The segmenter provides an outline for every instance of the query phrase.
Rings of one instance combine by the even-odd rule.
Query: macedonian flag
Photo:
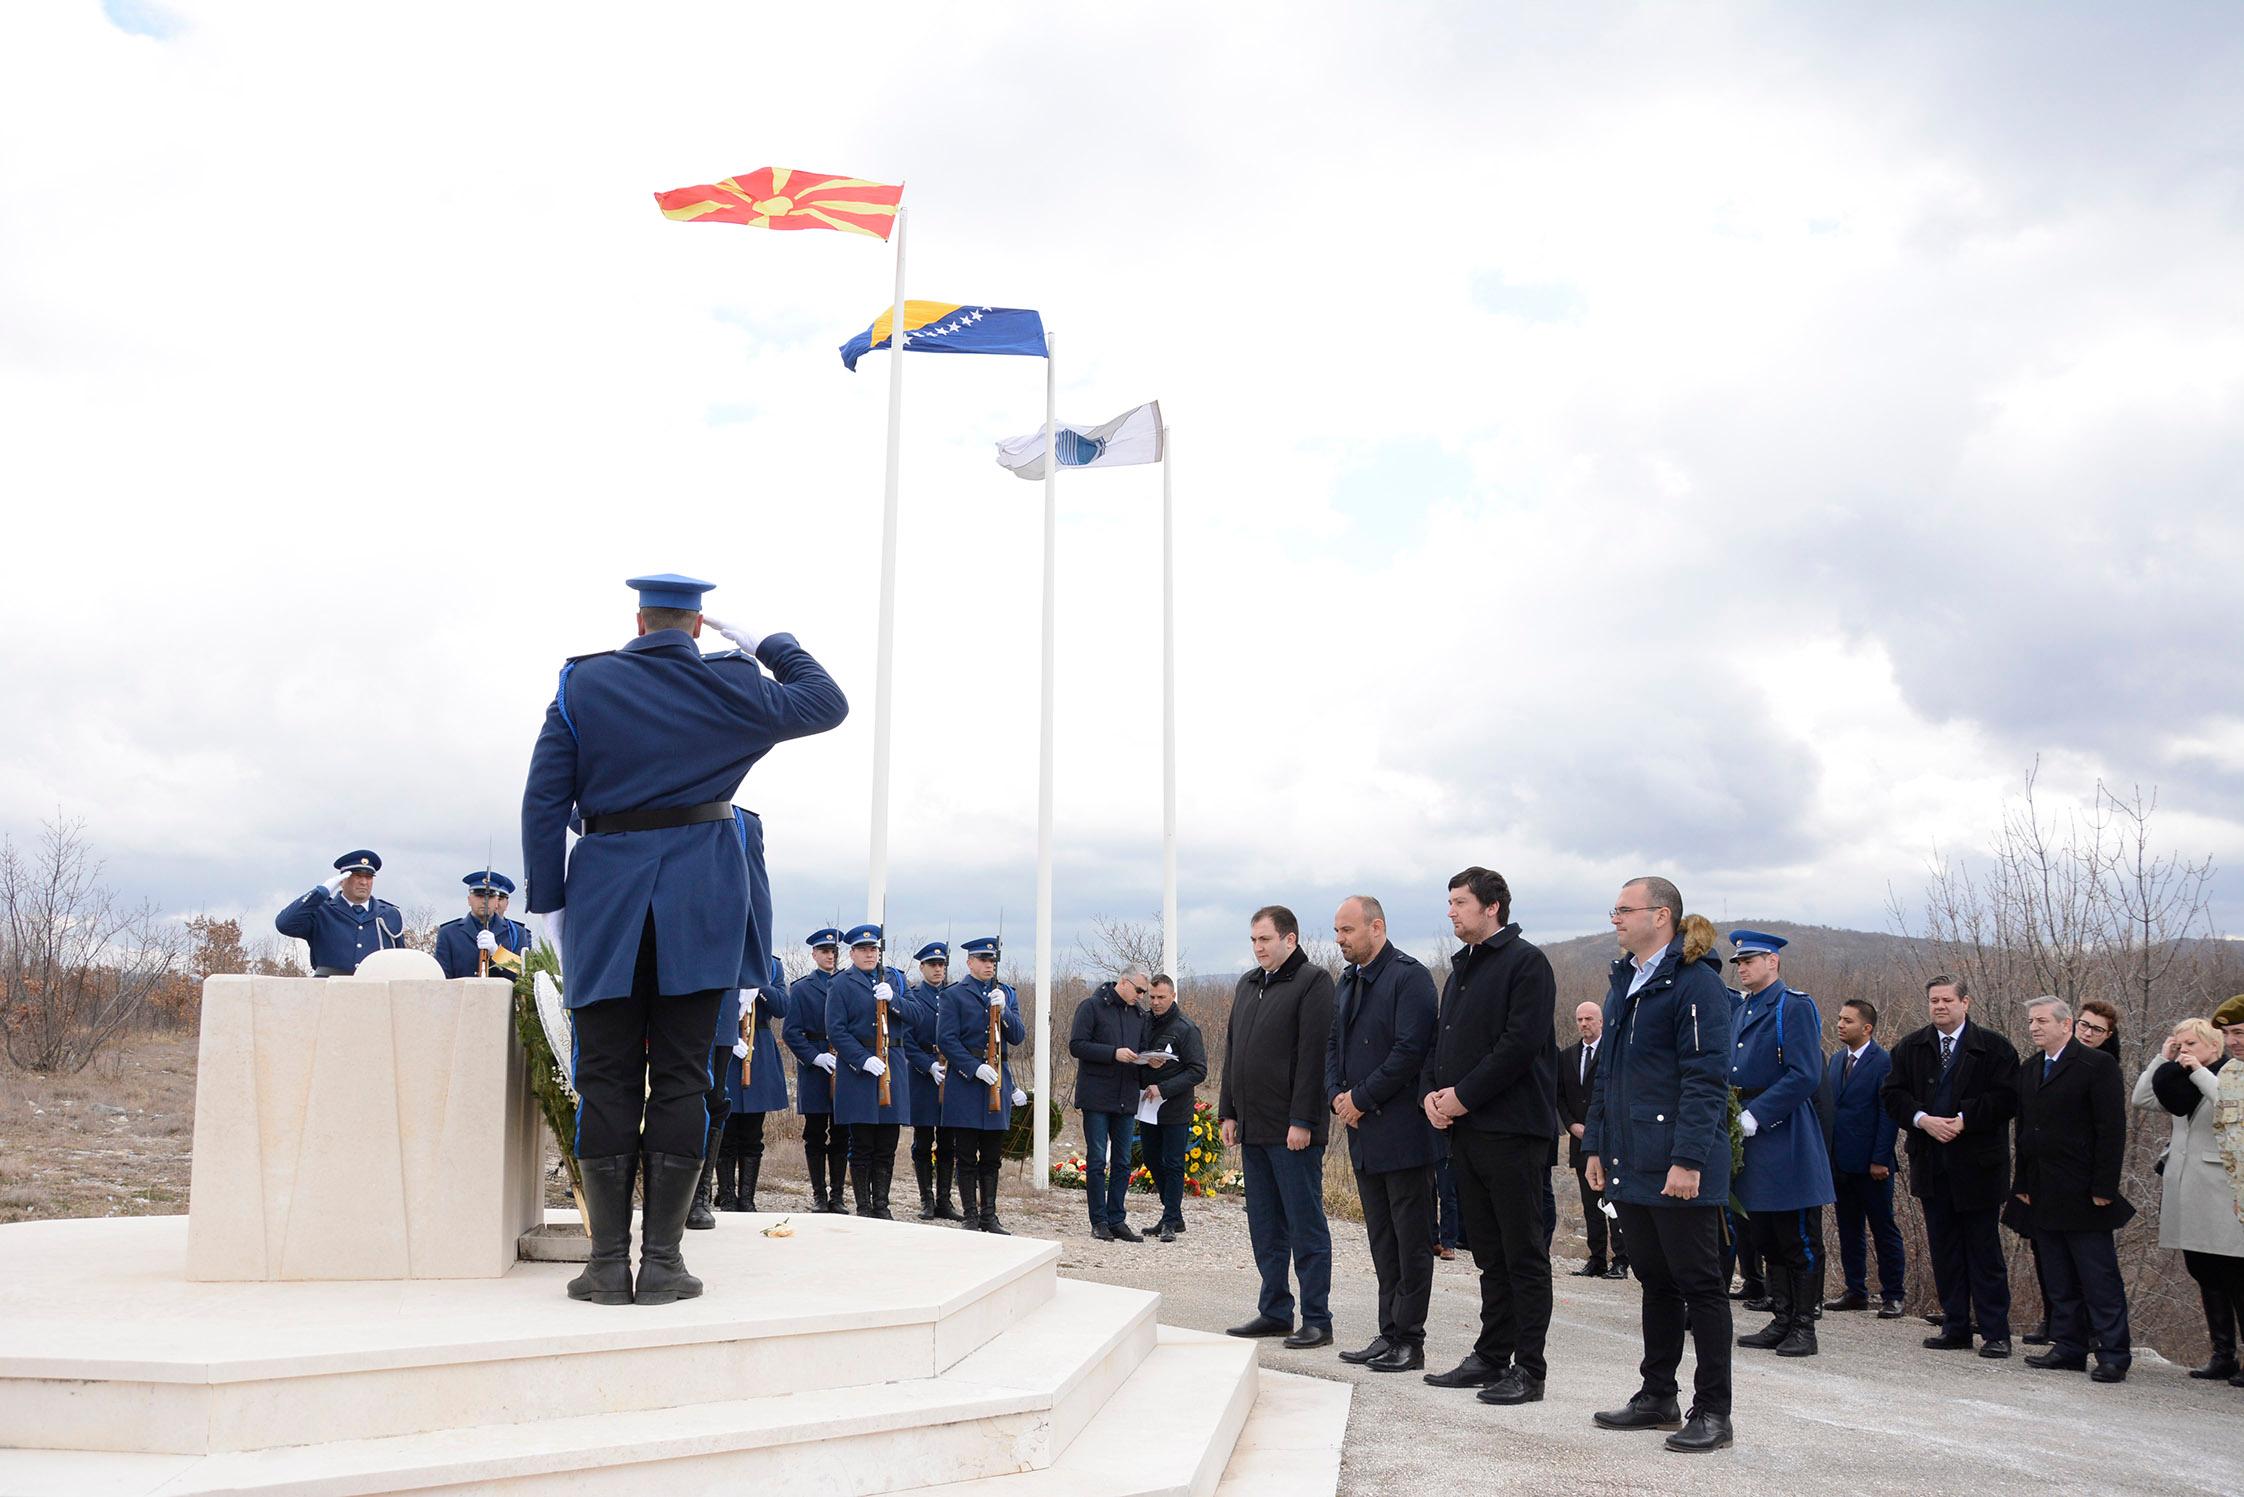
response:
[[[890,238],[903,186],[800,170],[766,167],[715,183],[654,194],[664,215],[674,220],[734,223],[781,230],[830,229]]]

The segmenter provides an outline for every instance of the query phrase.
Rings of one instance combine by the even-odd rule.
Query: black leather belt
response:
[[[583,818],[582,835],[600,835],[639,831],[665,829],[731,820],[735,809],[729,800],[682,807],[633,810]]]

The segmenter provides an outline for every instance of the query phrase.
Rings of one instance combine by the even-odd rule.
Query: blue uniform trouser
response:
[[[1959,1210],[1947,1199],[1944,1182],[1935,1180],[1935,1189],[1921,1199],[1935,1285],[1943,1308],[1943,1335],[1968,1338],[1975,1323],[1983,1340],[2009,1340],[2010,1297],[1996,1206]]]
[[[1091,1226],[1124,1224],[1126,1195],[1131,1171],[1130,1157],[1135,1125],[1134,1114],[1084,1111],[1083,1118],[1086,1147],[1086,1195]]]
[[[1881,1299],[1898,1301],[1904,1297],[1905,1267],[1904,1242],[1893,1211],[1893,1175],[1877,1181],[1868,1174],[1834,1173],[1835,1211],[1845,1293],[1867,1299],[1867,1256],[1864,1239],[1866,1225],[1876,1253]]]
[[[1811,1320],[1817,1302],[1821,1273],[1818,1233],[1813,1218],[1820,1207],[1785,1209],[1754,1209],[1745,1222],[1762,1262],[1773,1313],[1780,1320],[1793,1316],[1803,1322]]]
[[[644,926],[631,994],[588,1004],[570,1011],[576,1041],[575,1082],[579,1097],[576,1149],[578,1158],[602,1158],[643,1151],[698,1158],[704,1155],[710,1122],[706,1102],[711,1083],[711,1039],[724,993],[720,988],[674,996],[657,993],[655,924],[650,913]]]
[[[1329,1330],[1332,1323],[1329,1301],[1331,1254],[1329,1229],[1323,1205],[1324,1145],[1292,1150],[1282,1146],[1242,1146],[1245,1195],[1251,1245],[1261,1277],[1259,1314],[1292,1325],[1296,1302],[1288,1281],[1289,1265],[1300,1284],[1301,1328]]]
[[[1181,1202],[1185,1176],[1185,1158],[1192,1130],[1189,1120],[1168,1124],[1140,1124],[1140,1133],[1143,1158],[1153,1176],[1163,1207],[1161,1221],[1182,1224]]]
[[[2065,1359],[2085,1359],[2092,1335],[2098,1362],[2125,1370],[2131,1363],[2131,1337],[2124,1284],[2117,1261],[2112,1231],[2034,1231],[2047,1293],[2051,1352]]]

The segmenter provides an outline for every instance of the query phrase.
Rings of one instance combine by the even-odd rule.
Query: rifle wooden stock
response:
[[[745,1091],[751,1084],[755,1040],[758,1028],[754,1019],[754,1006],[755,1000],[751,999],[748,1007],[741,1017],[741,1038],[748,1044],[748,1054],[742,1059],[741,1072],[741,1085]]]
[[[1001,1094],[1002,1068],[999,1063],[1001,1011],[1000,1006],[992,1005],[988,1011],[988,1022],[985,1063],[999,1075],[988,1085],[988,1111],[994,1114],[1001,1111]]]
[[[876,997],[876,1055],[884,1066],[878,1080],[878,1100],[882,1109],[892,1106],[891,1071],[889,1060],[889,1016],[887,1000]]]

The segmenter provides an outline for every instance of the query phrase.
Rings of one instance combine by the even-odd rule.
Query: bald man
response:
[[[1602,1210],[1602,1193],[1589,1184],[1584,1169],[1585,1153],[1582,1142],[1595,1081],[1603,1024],[1602,1008],[1595,1001],[1580,1002],[1573,1015],[1580,1040],[1561,1054],[1558,1067],[1557,1096],[1559,1115],[1566,1129],[1569,1164],[1576,1173],[1585,1222],[1588,1258],[1574,1276],[1626,1279],[1627,1259],[1617,1221],[1610,1221]],[[1608,1236],[1611,1243],[1610,1263],[1607,1254]]]

